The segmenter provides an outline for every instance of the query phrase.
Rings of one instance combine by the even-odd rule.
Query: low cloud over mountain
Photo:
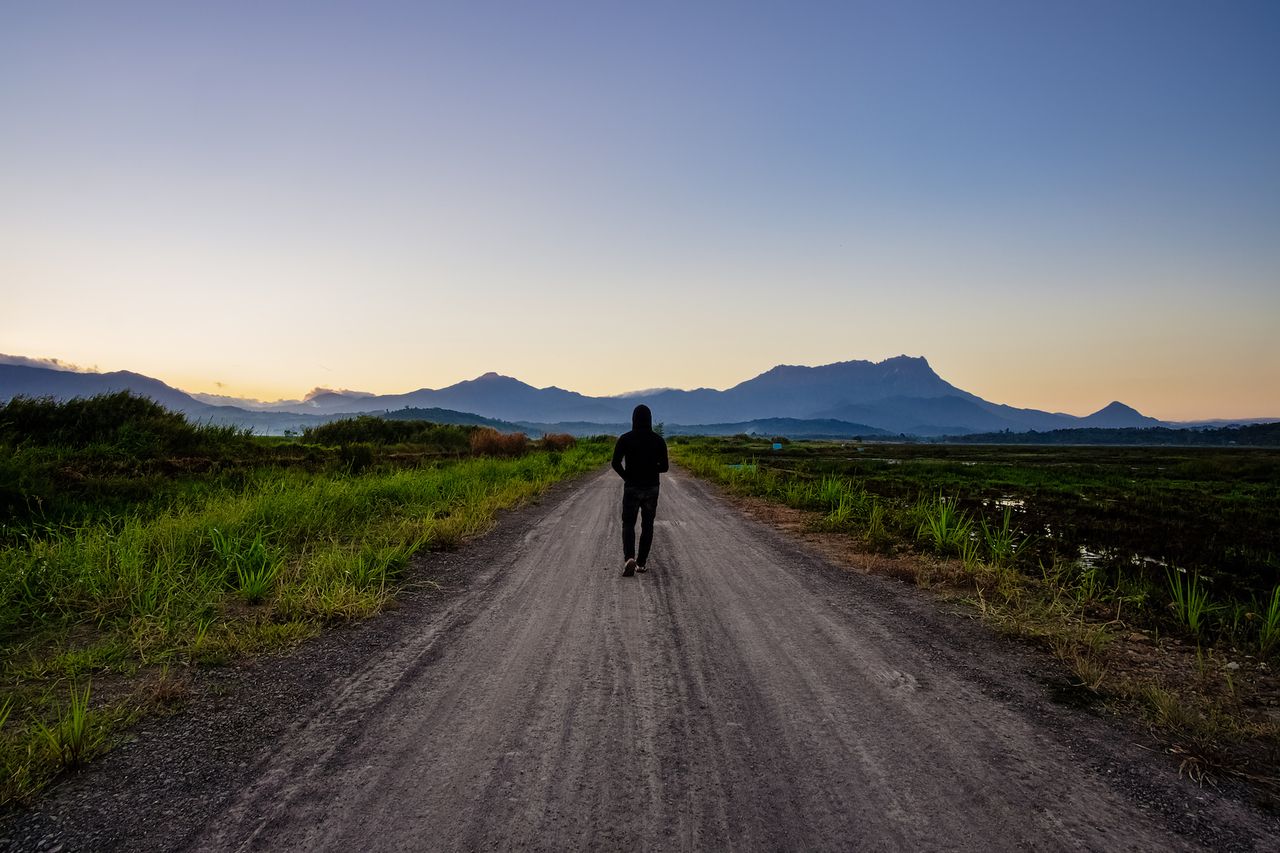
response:
[[[63,361],[56,358],[36,358],[0,353],[0,365],[11,365],[41,368],[63,371],[86,373],[95,373],[99,372],[97,367],[86,367]]]

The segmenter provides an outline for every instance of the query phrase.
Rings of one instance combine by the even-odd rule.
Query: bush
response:
[[[329,423],[304,429],[303,436],[304,441],[328,445],[344,445],[358,443],[377,445],[405,444],[428,445],[445,450],[463,452],[468,446],[468,434],[474,428],[452,425],[444,425],[428,421],[394,420],[368,415],[333,421]]]
[[[576,440],[572,435],[565,433],[550,433],[544,435],[540,441],[540,445],[542,449],[552,451],[561,451],[569,449],[576,445]]]
[[[373,448],[371,444],[362,442],[343,445],[339,450],[338,457],[346,470],[352,474],[359,474],[371,466],[374,460]]]
[[[187,453],[247,444],[248,433],[231,426],[193,425],[183,414],[168,410],[153,400],[125,391],[85,398],[77,398],[61,402],[51,398],[16,397],[0,407],[0,441],[14,446],[53,447],[77,449],[98,446],[137,458],[153,458],[164,454]]]
[[[529,443],[527,437],[524,433],[513,433],[507,434],[501,433],[494,429],[485,427],[474,430],[470,436],[470,447],[473,455],[482,456],[500,456],[513,457],[523,455],[529,451]]]

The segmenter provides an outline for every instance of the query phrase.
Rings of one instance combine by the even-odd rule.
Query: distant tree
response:
[[[660,436],[664,436],[664,432],[665,426],[664,422],[659,422],[653,426],[653,430],[656,434]]]

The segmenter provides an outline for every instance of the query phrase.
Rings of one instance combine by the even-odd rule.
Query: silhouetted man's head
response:
[[[649,408],[643,404],[635,406],[632,417],[632,426],[634,430],[652,430],[652,414]]]

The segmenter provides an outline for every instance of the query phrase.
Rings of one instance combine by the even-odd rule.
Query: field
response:
[[[328,624],[368,616],[383,608],[407,580],[429,584],[431,579],[406,573],[410,558],[420,550],[447,549],[489,526],[497,511],[534,498],[555,481],[599,466],[607,458],[608,444],[552,436],[538,442],[481,428],[363,419],[329,424],[294,439],[262,439],[228,428],[193,425],[145,400],[122,394],[60,404],[19,399],[0,407],[0,779],[0,805],[28,800],[61,771],[105,750],[130,721],[181,702],[188,672],[289,645],[314,634]]]
[[[1238,768],[1280,753],[1280,689],[1274,673],[1280,653],[1280,450],[1235,448],[970,446],[842,442],[778,442],[740,436],[732,439],[674,438],[672,456],[695,473],[721,483],[732,493],[786,507],[803,516],[808,529],[852,541],[867,554],[879,554],[894,575],[967,599],[996,627],[1046,644],[1073,671],[1079,692],[1137,711],[1193,756],[1198,770],[1216,761]]]

